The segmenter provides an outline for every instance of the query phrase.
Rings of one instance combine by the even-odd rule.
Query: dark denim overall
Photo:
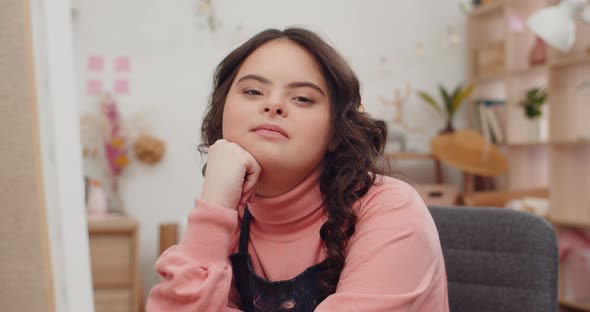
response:
[[[241,229],[238,253],[230,255],[236,288],[240,296],[242,308],[245,312],[312,312],[323,299],[319,286],[321,269],[326,265],[324,261],[308,268],[304,272],[289,280],[277,281],[271,282],[257,275],[254,271],[251,265],[251,261],[248,251],[249,234],[251,215],[246,207]]]

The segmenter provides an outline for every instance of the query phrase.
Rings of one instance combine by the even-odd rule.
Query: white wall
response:
[[[265,28],[293,25],[305,26],[328,37],[333,45],[349,60],[361,80],[363,98],[367,111],[377,115],[389,113],[378,100],[378,96],[392,98],[393,87],[402,88],[409,82],[416,88],[434,91],[437,82],[444,82],[451,87],[464,79],[464,44],[451,45],[447,36],[447,28],[452,26],[463,39],[463,16],[459,9],[458,0],[430,1],[425,0],[333,1],[302,0],[298,1],[254,0],[246,1],[214,0],[213,4],[222,26],[215,34],[198,26],[197,0],[181,0],[172,2],[163,0],[112,0],[90,1],[78,0],[78,11],[73,21],[75,52],[78,67],[80,108],[84,112],[95,108],[96,100],[84,94],[86,80],[97,75],[86,70],[86,57],[97,53],[109,60],[120,55],[132,57],[130,94],[118,98],[123,114],[129,118],[135,114],[152,110],[152,133],[166,140],[168,150],[164,161],[154,168],[132,163],[123,180],[122,189],[127,212],[141,221],[141,241],[142,271],[147,291],[156,280],[153,267],[157,254],[157,229],[160,222],[180,220],[192,206],[193,200],[200,192],[202,182],[200,157],[196,151],[200,136],[200,123],[210,90],[213,70],[219,61],[243,40]],[[428,140],[442,125],[442,121],[413,95],[406,112],[411,123],[425,127],[425,134],[409,136],[411,148],[423,151],[428,150]],[[424,43],[424,58],[417,57],[416,46],[419,41]],[[380,69],[380,58],[387,56],[388,72]],[[106,72],[101,78],[111,82],[114,74]],[[428,176],[430,169],[422,169],[421,175]],[[459,181],[455,173],[450,180]]]

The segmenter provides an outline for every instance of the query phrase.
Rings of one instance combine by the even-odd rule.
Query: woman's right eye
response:
[[[245,90],[243,93],[247,95],[251,95],[258,96],[262,95],[262,93],[260,91],[252,89],[248,90]]]

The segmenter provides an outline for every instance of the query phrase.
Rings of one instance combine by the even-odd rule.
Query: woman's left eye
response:
[[[247,95],[256,95],[254,96],[262,95],[262,93],[260,91],[252,89],[248,90],[245,90],[243,93]]]
[[[306,97],[304,97],[298,96],[293,99],[299,102],[309,104],[313,104],[314,102],[313,100]]]

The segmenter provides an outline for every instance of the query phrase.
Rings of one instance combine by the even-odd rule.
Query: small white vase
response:
[[[547,138],[547,126],[546,121],[541,118],[536,118],[534,119],[527,119],[527,133],[529,142],[544,142]]]
[[[90,180],[89,192],[87,200],[87,211],[89,215],[96,216],[102,216],[106,215],[107,211],[107,199],[105,193],[103,189],[100,181],[95,179]]]

